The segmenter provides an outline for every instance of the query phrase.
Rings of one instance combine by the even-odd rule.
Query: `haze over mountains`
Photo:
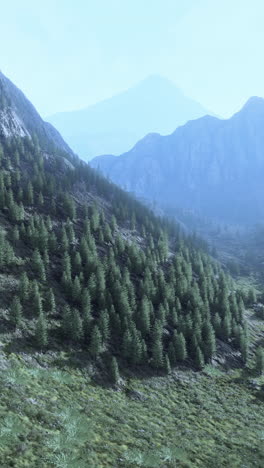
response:
[[[150,134],[137,143],[132,150],[118,157],[110,156],[102,156],[94,159],[91,163],[92,167],[97,167],[112,180],[138,196],[157,202],[160,206],[173,208],[178,207],[190,209],[201,215],[210,217],[224,222],[245,224],[258,222],[264,216],[264,207],[263,203],[264,191],[263,179],[264,171],[264,98],[252,97],[241,110],[228,120],[223,120],[210,116],[206,116],[190,122],[178,128],[170,136],[162,136],[158,134]]]
[[[209,113],[200,104],[188,98],[171,82],[165,78],[153,75],[137,84],[132,88],[118,95],[82,110],[59,113],[47,118],[58,129],[69,144],[83,159],[88,160],[95,156],[105,153],[119,154],[129,150],[141,138],[150,132],[158,132],[162,134],[170,134],[176,127],[185,123],[189,120],[197,118]]]

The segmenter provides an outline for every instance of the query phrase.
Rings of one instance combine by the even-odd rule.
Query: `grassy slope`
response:
[[[91,370],[63,366],[63,359],[68,360],[66,355],[60,355],[61,369],[57,367],[52,354],[30,356],[10,354],[8,358],[2,352],[0,364],[0,389],[1,393],[0,410],[1,422],[0,467],[54,467],[68,468],[132,467],[141,466],[153,468],[158,467],[262,467],[264,458],[264,427],[264,408],[261,391],[250,388],[250,380],[241,377],[242,371],[234,370],[227,374],[208,366],[203,373],[196,373],[190,370],[179,370],[169,377],[153,377],[149,379],[131,379],[128,392],[124,386],[116,389],[99,386],[92,381]],[[140,392],[140,400],[134,395],[131,389]]]

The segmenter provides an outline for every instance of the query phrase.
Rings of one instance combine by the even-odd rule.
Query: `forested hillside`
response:
[[[233,281],[222,272],[217,264],[182,235],[176,226],[155,218],[151,212],[82,163],[75,162],[75,167],[60,156],[43,153],[36,140],[14,138],[2,140],[1,151],[0,194],[1,220],[1,271],[5,292],[2,298],[2,331],[19,338],[20,346],[28,345],[41,350],[71,346],[87,350],[91,359],[112,358],[112,369],[117,376],[118,360],[124,366],[149,365],[157,369],[168,369],[183,361],[193,363],[198,369],[211,360],[216,348],[216,337],[241,349],[244,361],[248,350],[243,315],[245,297],[241,291],[236,291]]]
[[[155,216],[150,210],[78,159],[62,141],[25,124],[35,109],[24,102],[24,117],[6,87],[0,87],[0,393],[0,466],[22,468],[28,467],[57,468],[145,467],[154,468],[234,466],[262,467],[263,447],[262,443],[264,354],[262,348],[264,327],[261,306],[257,318],[250,306],[256,303],[256,290],[245,285],[241,286],[222,270],[220,264],[206,253],[203,242],[193,236],[187,237],[174,222]]]

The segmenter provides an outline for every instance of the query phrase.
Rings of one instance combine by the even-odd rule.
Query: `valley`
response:
[[[213,244],[209,246],[184,228],[184,218],[180,224],[167,217],[155,215],[153,211],[78,158],[50,124],[45,123],[23,93],[1,74],[0,82],[0,384],[2,397],[0,407],[0,465],[6,467],[77,467],[197,467],[201,466],[262,467],[263,455],[264,320],[255,311],[256,302],[262,302],[261,275],[254,275],[262,262],[253,258],[254,241],[248,247],[248,262],[235,234],[216,230]],[[226,262],[212,254],[213,245],[220,252],[219,244],[229,255]],[[241,262],[241,269],[233,271],[228,262]]]

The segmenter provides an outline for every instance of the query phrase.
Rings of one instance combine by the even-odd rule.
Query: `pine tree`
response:
[[[72,313],[71,322],[71,337],[75,342],[80,343],[81,340],[83,336],[83,330],[82,321],[78,310],[76,309],[74,309]]]
[[[62,279],[63,287],[64,285],[66,289],[68,285],[71,281],[72,276],[71,261],[68,252],[65,252],[63,257],[62,264],[62,273],[63,271]]]
[[[35,280],[33,280],[32,285],[32,289],[31,293],[32,297],[33,310],[35,315],[39,315],[42,311],[42,298],[39,290],[39,286],[37,281]]]
[[[264,374],[264,349],[260,347],[258,347],[256,354],[256,358],[255,367],[257,374],[260,375]]]
[[[61,325],[62,329],[62,334],[64,338],[69,339],[71,336],[71,326],[72,314],[69,305],[65,305],[67,306],[64,306],[62,314],[62,321]]]
[[[220,338],[222,336],[221,325],[221,319],[219,314],[217,312],[213,317],[212,319],[213,325],[215,332],[216,336]]]
[[[118,364],[117,359],[114,357],[112,357],[110,365],[110,377],[111,381],[113,384],[117,384],[120,378]]]
[[[40,208],[42,207],[44,203],[44,199],[42,193],[40,192],[37,199],[37,203]]]
[[[102,337],[103,342],[106,343],[109,337],[110,332],[109,331],[109,315],[107,311],[108,310],[103,310],[102,312],[101,310],[99,317],[98,324]]]
[[[46,310],[52,314],[55,314],[56,312],[56,305],[54,293],[52,288],[49,288],[49,289],[46,296]]]
[[[231,334],[231,324],[230,315],[226,315],[223,320],[222,325],[222,338],[226,341],[227,341]]]
[[[201,370],[204,366],[204,357],[202,352],[199,346],[197,346],[195,356],[195,365],[198,370]]]
[[[176,364],[177,362],[177,359],[174,345],[172,341],[169,344],[168,351],[168,355],[170,362],[170,363],[173,368]]]
[[[127,329],[124,333],[123,335],[122,342],[122,354],[128,361],[131,355],[132,343],[132,335],[130,331],[130,330]]]
[[[81,300],[81,306],[82,314],[84,315],[86,314],[90,316],[91,314],[92,309],[91,304],[91,300],[89,292],[87,288],[83,290]]]
[[[68,252],[69,248],[69,241],[67,233],[65,227],[63,226],[61,233],[61,248],[63,252]]]
[[[216,350],[216,342],[214,330],[211,324],[207,322],[206,321],[203,325],[202,330],[202,344],[203,342],[202,348],[204,355],[205,361],[209,363],[211,359]]]
[[[36,249],[33,254],[32,259],[32,267],[34,272],[37,276],[38,279],[42,281],[45,281],[46,279],[45,267],[40,254],[38,250]]]
[[[142,362],[143,354],[143,342],[141,333],[134,327],[132,331],[131,352],[129,358],[130,361],[132,365],[136,365],[141,363]]]
[[[72,220],[74,220],[76,217],[76,206],[74,200],[70,196],[65,194],[64,196],[63,205],[66,215],[67,216]]]
[[[138,321],[138,327],[144,337],[150,330],[150,311],[149,302],[146,296],[144,296],[141,301],[138,313],[137,323]]]
[[[22,320],[22,308],[19,297],[15,296],[12,302],[10,312],[10,319],[13,325],[17,326],[18,328],[21,324]]]
[[[47,346],[48,342],[47,324],[43,313],[42,311],[39,315],[36,325],[35,332],[35,336],[36,342],[39,348],[41,348],[41,349]]]
[[[175,353],[176,355],[176,360],[180,362],[184,361],[187,357],[186,342],[183,334],[182,332],[180,333],[175,335],[173,342],[174,342]]]
[[[152,363],[153,367],[157,368],[161,368],[164,366],[163,351],[162,333],[163,331],[162,324],[160,321],[156,320],[154,325],[153,334],[153,339],[151,351],[152,351]]]
[[[23,303],[28,300],[29,296],[29,287],[30,285],[28,277],[25,271],[21,275],[20,279],[19,288],[19,295],[20,299]]]
[[[82,262],[81,257],[79,252],[76,252],[73,261],[73,270],[75,275],[79,275],[81,271],[82,267]]]
[[[171,372],[171,367],[170,360],[167,353],[166,355],[165,353],[164,364],[164,369],[166,374],[170,374]]]
[[[12,240],[13,244],[17,246],[20,238],[19,230],[17,226],[15,226],[12,232]]]
[[[81,296],[81,286],[80,281],[78,276],[75,276],[75,278],[73,282],[72,289],[72,298],[75,303],[76,303],[80,302]]]
[[[162,342],[161,337],[157,336],[154,340],[152,346],[152,363],[153,367],[157,368],[161,368],[164,366],[163,351],[163,346]]]
[[[90,343],[89,348],[90,354],[91,354],[93,358],[97,358],[99,355],[101,351],[102,345],[102,336],[100,331],[97,325],[95,325],[92,330]]]
[[[89,314],[88,309],[87,309],[82,312],[83,334],[84,342],[87,343],[89,342],[91,331],[92,317],[90,313]]]

